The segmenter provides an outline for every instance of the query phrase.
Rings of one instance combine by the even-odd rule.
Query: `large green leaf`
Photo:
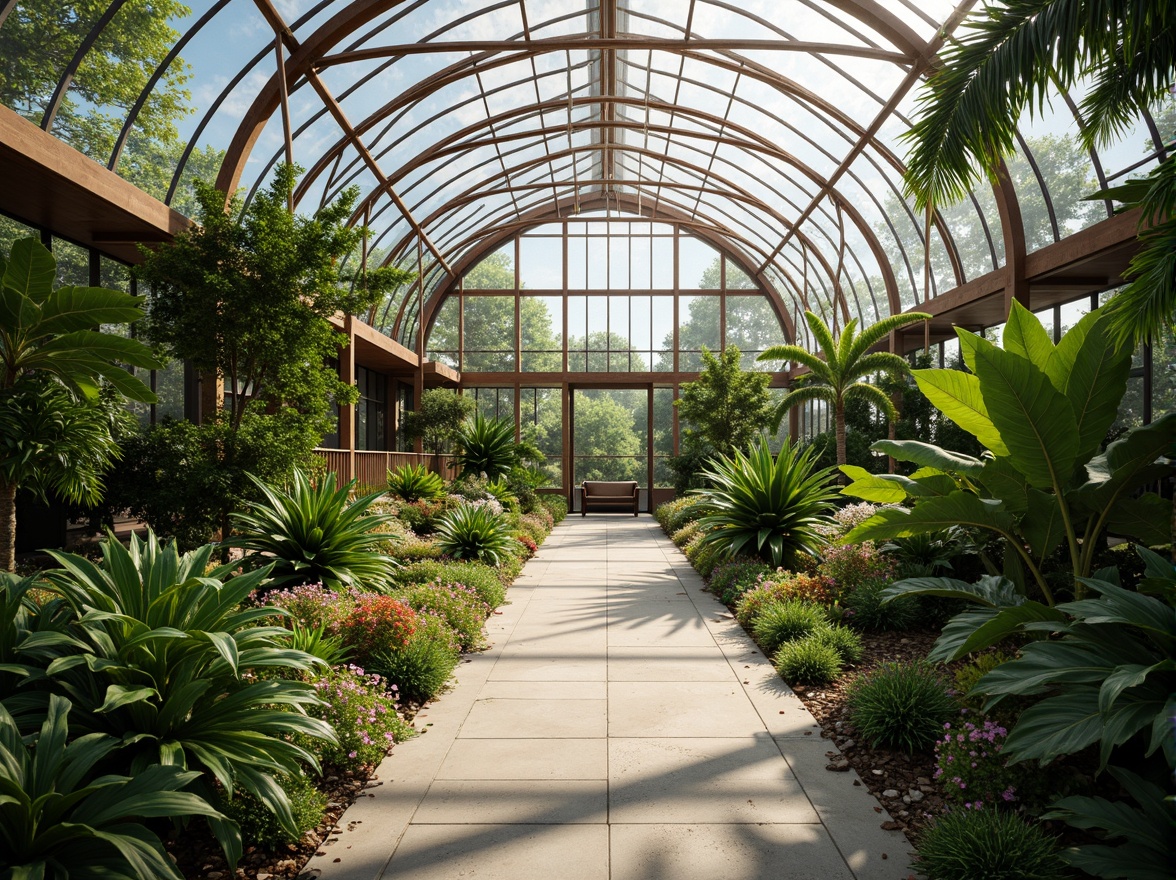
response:
[[[937,531],[959,525],[989,529],[1007,537],[1015,526],[1015,518],[997,501],[982,499],[971,493],[960,490],[945,496],[921,500],[910,512],[896,507],[882,510],[850,531],[846,537],[848,541],[885,540]]]
[[[1014,299],[1002,336],[1002,345],[1004,350],[1027,360],[1040,369],[1045,370],[1055,350],[1053,343],[1040,321],[1027,309]],[[1064,385],[1060,385],[1056,389],[1064,392]]]
[[[1001,608],[1021,605],[1026,598],[1019,593],[1011,582],[1004,578],[985,576],[974,584],[951,578],[941,577],[918,577],[897,581],[882,591],[881,598],[884,603],[907,595],[934,596],[962,600],[996,608]]]
[[[1066,538],[1066,529],[1059,499],[1055,495],[1035,489],[1030,489],[1026,496],[1027,503],[1026,512],[1020,523],[1022,533],[1029,545],[1032,554],[1036,559],[1038,566]]]
[[[928,369],[911,371],[920,389],[933,405],[960,427],[974,435],[982,445],[997,455],[1008,455],[1008,448],[988,412],[986,403],[982,396],[980,382],[977,376],[957,370]]]
[[[977,480],[990,497],[1001,500],[1010,512],[1019,515],[1024,513],[1028,508],[1028,486],[1024,475],[1010,464],[1007,458],[991,457],[984,462],[984,467]]]
[[[1105,453],[1090,460],[1086,466],[1088,481],[1067,494],[1069,500],[1096,514],[1111,507],[1119,497],[1171,471],[1169,466],[1156,463],[1161,457],[1171,456],[1176,449],[1176,412],[1169,412],[1149,424],[1131,429],[1123,437],[1109,445]]]
[[[50,252],[34,237],[17,240],[12,245],[0,284],[28,297],[34,304],[40,304],[50,295],[56,271],[56,262]]]
[[[961,346],[972,349],[976,372],[985,406],[1008,451],[1009,463],[1023,473],[1035,488],[1067,487],[1071,478],[1078,449],[1077,427],[1072,407],[1066,397],[1054,388],[1044,372],[1025,359],[1000,349],[980,337],[970,334],[960,334]]]
[[[1017,724],[1009,734],[1002,753],[1012,763],[1036,759],[1047,763],[1062,755],[1073,754],[1101,740],[1103,732],[1103,720],[1098,708],[1098,687],[1091,685],[1073,685],[1062,694],[1041,700],[1023,712]]]
[[[128,324],[141,319],[143,315],[142,304],[145,298],[103,288],[65,286],[55,291],[43,304],[37,330],[39,335],[57,335],[82,330],[92,330],[102,324]]]
[[[1154,493],[1145,493],[1137,497],[1122,497],[1117,500],[1111,510],[1106,522],[1107,529],[1110,534],[1150,545],[1166,544],[1170,539],[1172,502]]]
[[[1128,347],[1115,345],[1099,312],[1091,312],[1064,336],[1044,369],[1055,388],[1063,392],[1069,401],[1075,418],[1078,434],[1077,462],[1081,464],[1095,454],[1118,414],[1118,408],[1126,389],[1131,363],[1131,352]]]
[[[840,470],[853,481],[841,490],[841,494],[861,499],[873,503],[887,504],[900,503],[906,499],[907,493],[904,487],[896,482],[884,479],[882,475],[875,475],[858,466],[850,465],[841,465]]]

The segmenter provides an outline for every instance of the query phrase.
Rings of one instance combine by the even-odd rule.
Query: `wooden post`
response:
[[[356,410],[354,405],[346,406],[340,405],[339,410],[339,424],[338,428],[340,448],[346,452],[347,474],[339,475],[340,483],[356,478],[355,431],[355,416]],[[356,385],[355,351],[355,338],[354,317],[349,315],[344,319],[344,331],[347,336],[347,343],[339,355],[340,380],[350,386]]]

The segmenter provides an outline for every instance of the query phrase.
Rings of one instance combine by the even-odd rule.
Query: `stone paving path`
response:
[[[375,880],[379,878],[516,880],[781,880],[785,878],[896,880],[906,877],[908,843],[900,832],[884,832],[879,825],[888,819],[854,774],[826,771],[831,743],[764,657],[650,517],[601,514],[569,518],[556,528],[509,592],[509,604],[487,622],[492,648],[460,667],[457,685],[417,717],[426,734],[397,747],[378,770],[379,781],[340,820],[343,832],[307,865],[327,880]]]

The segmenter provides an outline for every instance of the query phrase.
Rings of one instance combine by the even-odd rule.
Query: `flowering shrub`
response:
[[[392,684],[387,687],[379,675],[369,675],[360,667],[353,664],[345,667],[336,667],[313,683],[317,697],[324,701],[324,705],[308,707],[308,713],[334,726],[339,742],[338,746],[320,741],[304,743],[313,748],[323,762],[344,765],[358,762],[367,764],[380,762],[395,742],[403,741],[414,734],[412,727],[398,715],[396,685]]]
[[[434,527],[434,521],[444,508],[441,503],[422,499],[401,505],[397,516],[417,535],[432,533]]]
[[[830,546],[825,552],[824,557],[818,568],[820,574],[832,579],[837,597],[844,597],[866,582],[881,580],[891,580],[894,575],[895,566],[893,560],[879,551],[871,541],[855,544]]]
[[[455,582],[443,582],[440,577],[431,582],[409,586],[403,592],[403,599],[418,613],[418,627],[422,624],[419,615],[427,613],[436,615],[443,619],[456,636],[459,649],[467,651],[481,647],[484,642],[482,626],[492,609],[479,595],[474,588]]]
[[[265,605],[284,609],[298,622],[307,628],[314,629],[321,627],[328,633],[336,633],[354,608],[357,600],[362,594],[353,588],[342,591],[333,590],[319,583],[292,587],[267,593],[263,601]]]
[[[759,561],[742,557],[721,564],[712,571],[709,587],[711,592],[717,596],[725,603],[731,603],[749,589],[759,584],[765,576],[770,575],[773,571],[770,567]]]
[[[876,513],[878,508],[873,504],[866,502],[852,504],[840,509],[832,516],[837,525],[836,534],[843,535],[847,533],[853,528],[871,517]]]
[[[986,719],[980,727],[969,721],[954,729],[950,722],[944,725],[945,734],[935,745],[937,768],[933,776],[940,782],[946,798],[961,803],[968,809],[980,809],[986,805],[999,805],[1018,801],[1017,786],[1021,773],[1019,768],[1008,767],[1001,754],[1007,732],[1006,728]]]
[[[530,536],[523,534],[516,534],[515,539],[526,551],[528,557],[532,555],[537,551],[538,547],[535,541]]]
[[[357,600],[351,612],[342,622],[339,628],[345,642],[362,661],[377,652],[390,647],[403,647],[414,632],[416,625],[415,612],[407,605],[393,597],[366,593]]]
[[[743,594],[736,605],[736,617],[743,626],[749,626],[768,605],[777,603],[790,599],[801,599],[822,604],[829,604],[834,600],[833,583],[829,578],[816,575],[779,571],[768,578],[763,578],[759,584]]]

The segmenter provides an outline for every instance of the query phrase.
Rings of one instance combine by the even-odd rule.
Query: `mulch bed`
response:
[[[875,795],[893,819],[880,824],[887,830],[902,830],[912,842],[924,825],[942,811],[945,801],[933,779],[935,760],[932,754],[907,754],[901,751],[883,748],[872,748],[858,738],[846,711],[846,688],[856,675],[870,670],[884,662],[914,663],[924,660],[931,649],[938,634],[933,632],[906,632],[861,633],[865,651],[862,663],[849,666],[838,680],[828,686],[792,687],[821,726],[821,735],[838,747],[829,751],[830,761],[826,768],[832,772],[847,772],[852,766],[870,792]]]

